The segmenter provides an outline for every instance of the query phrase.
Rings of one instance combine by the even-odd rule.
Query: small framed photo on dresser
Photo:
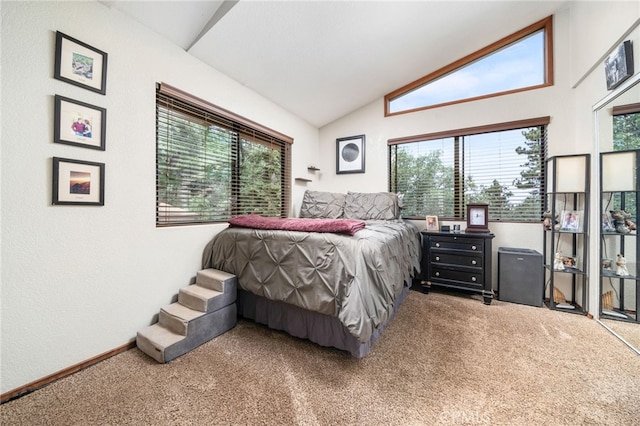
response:
[[[426,229],[427,231],[438,232],[440,229],[438,220],[438,216],[426,216]]]

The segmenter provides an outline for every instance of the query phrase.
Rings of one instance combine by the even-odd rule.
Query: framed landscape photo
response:
[[[108,54],[104,52],[58,31],[57,30],[56,35],[55,62],[54,78],[105,95],[106,91],[107,61]]]
[[[365,173],[365,135],[359,135],[350,137],[340,138],[336,140],[336,174],[357,173]]]
[[[105,147],[106,121],[106,109],[57,95],[55,95],[54,114],[54,142],[64,144],[72,145],[104,151]]]
[[[100,163],[53,157],[53,173],[52,196],[52,204],[57,205],[87,205],[104,206],[104,189],[105,167],[104,163]]]
[[[632,41],[628,40],[619,45],[604,61],[607,89],[608,90],[614,89],[634,74],[634,65],[632,45]]]

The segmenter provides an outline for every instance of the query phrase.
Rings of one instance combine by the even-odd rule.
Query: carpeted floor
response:
[[[232,330],[168,364],[158,364],[135,348],[0,407],[0,422],[4,425],[337,425],[423,425],[440,424],[561,425],[594,424],[637,425],[640,418],[640,358],[596,322],[583,316],[497,301],[488,307],[477,297],[411,292],[390,326],[367,357],[357,360],[338,350],[327,349],[244,320]]]

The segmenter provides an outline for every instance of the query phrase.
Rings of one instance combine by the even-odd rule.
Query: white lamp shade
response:
[[[630,151],[631,152],[609,153],[602,155],[602,192],[629,191],[636,191],[636,175],[637,171],[636,158],[636,152]]]
[[[586,171],[586,156],[571,156],[569,157],[558,157],[556,160],[556,192],[586,192],[585,181]]]

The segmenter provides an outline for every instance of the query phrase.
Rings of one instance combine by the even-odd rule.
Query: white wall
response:
[[[161,306],[171,303],[179,288],[188,284],[199,268],[203,246],[224,225],[193,226],[158,229],[155,225],[155,83],[165,82],[293,137],[293,174],[306,173],[306,164],[317,155],[318,130],[207,66],[149,30],[98,2],[2,2],[2,112],[1,193],[2,229],[1,360],[2,394],[132,341],[138,330],[152,323]],[[105,207],[51,206],[52,156],[106,163]],[[53,79],[55,36],[56,29],[108,53],[107,92],[105,96]],[[53,143],[53,98],[55,94],[107,108],[106,152]],[[303,187],[294,186],[293,199],[301,199]]]
[[[384,98],[380,99],[320,129],[320,150],[331,155],[324,157],[320,167],[325,170],[319,183],[326,189],[338,191],[346,189],[357,191],[386,191],[388,187],[388,163],[387,139],[544,116],[551,116],[549,131],[549,155],[591,153],[594,159],[592,106],[607,93],[605,83],[603,67],[598,66],[602,56],[606,53],[640,15],[640,4],[636,2],[571,2],[553,17],[555,83],[551,87],[390,117],[384,117]],[[493,287],[497,289],[497,251],[499,247],[520,247],[534,249],[543,252],[543,232],[540,224],[517,224],[491,223],[490,228],[496,236],[493,242]],[[335,139],[358,134],[366,134],[366,174],[335,175]],[[591,238],[591,253],[597,261],[597,238]],[[640,43],[634,39],[636,52]],[[425,74],[434,70],[425,70]]]

